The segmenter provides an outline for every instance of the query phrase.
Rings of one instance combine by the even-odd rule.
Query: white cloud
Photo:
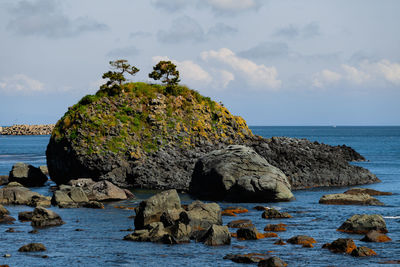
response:
[[[314,86],[320,88],[322,88],[328,85],[334,84],[335,83],[341,80],[342,76],[338,73],[326,69],[314,74],[313,85]]]
[[[400,83],[400,64],[398,63],[393,63],[388,60],[381,60],[380,62],[376,63],[376,67],[379,73],[384,76],[386,80],[395,84],[399,85]]]
[[[220,78],[216,84],[217,89],[218,88],[223,87],[221,88],[226,88],[230,82],[234,80],[235,78],[234,74],[226,70],[217,70],[218,75]]]
[[[250,84],[254,86],[261,86],[265,88],[273,89],[277,89],[281,87],[282,82],[277,79],[278,73],[275,67],[267,67],[263,64],[259,65],[247,59],[239,57],[233,52],[227,48],[223,48],[218,51],[210,50],[211,51],[206,51],[201,54],[201,58],[205,61],[215,61],[231,68],[236,74],[241,76]]]
[[[342,66],[343,71],[344,70],[346,77],[347,80],[356,84],[360,84],[365,82],[371,79],[371,77],[369,74],[357,69],[355,67],[344,64]]]
[[[212,79],[211,75],[200,66],[192,61],[188,60],[181,61],[173,60],[165,56],[154,56],[152,59],[154,63],[156,63],[160,61],[172,61],[177,67],[180,73],[180,78],[184,81],[186,81],[190,83],[194,83],[209,84],[212,80]]]
[[[225,12],[235,12],[254,9],[258,9],[261,5],[262,3],[261,1],[251,0],[206,0],[203,2],[205,2],[216,11]]]
[[[24,93],[39,92],[44,90],[44,84],[37,80],[35,80],[23,74],[17,74],[10,77],[7,77],[0,80],[0,91],[1,91],[5,93]]]

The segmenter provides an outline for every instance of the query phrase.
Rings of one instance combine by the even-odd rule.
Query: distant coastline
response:
[[[16,125],[1,127],[0,125],[0,135],[50,135],[55,125],[56,124],[52,124],[36,125],[16,124]]]

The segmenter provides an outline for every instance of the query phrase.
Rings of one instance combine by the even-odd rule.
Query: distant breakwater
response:
[[[4,127],[0,127],[0,135],[50,135],[55,125],[56,124],[35,125],[27,125],[24,124],[20,125],[16,125]]]

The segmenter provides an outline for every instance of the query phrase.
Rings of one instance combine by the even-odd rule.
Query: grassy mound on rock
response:
[[[52,134],[52,138],[56,143],[66,141],[75,146],[79,146],[81,152],[87,155],[107,153],[111,152],[132,159],[140,159],[164,146],[172,145],[187,149],[206,142],[213,144],[218,142],[233,143],[233,140],[242,139],[253,135],[241,117],[234,116],[222,105],[215,102],[184,86],[178,86],[172,87],[138,82],[125,84],[115,89],[101,89],[94,95],[88,95],[82,98],[78,103],[71,107],[57,123]]]

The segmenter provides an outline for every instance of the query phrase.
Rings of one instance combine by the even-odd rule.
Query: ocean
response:
[[[39,230],[39,234],[28,234],[32,229],[29,223],[16,222],[11,225],[0,224],[0,256],[11,254],[10,258],[0,258],[0,264],[7,264],[11,266],[58,266],[62,265],[77,266],[241,266],[223,258],[226,254],[266,253],[272,256],[278,256],[292,266],[375,266],[387,260],[400,260],[400,127],[251,127],[254,133],[264,137],[281,136],[304,138],[332,145],[346,144],[365,156],[368,161],[354,164],[367,168],[381,179],[381,183],[358,187],[366,187],[378,190],[393,192],[393,196],[377,196],[386,206],[342,206],[317,204],[323,194],[344,192],[351,187],[333,188],[321,188],[293,191],[296,201],[265,204],[293,214],[293,219],[267,220],[261,218],[261,212],[251,209],[258,203],[219,203],[222,208],[230,206],[240,206],[249,209],[249,213],[242,214],[237,217],[223,217],[224,225],[235,219],[251,219],[260,232],[269,223],[287,223],[287,231],[279,233],[280,238],[285,240],[296,235],[308,235],[318,240],[314,248],[304,248],[298,245],[273,246],[277,238],[269,238],[253,241],[239,241],[233,238],[230,246],[208,247],[200,243],[169,245],[130,242],[121,240],[128,232],[123,230],[133,227],[133,219],[128,218],[134,211],[114,208],[114,206],[134,206],[155,192],[149,191],[134,191],[138,199],[105,204],[105,210],[50,208],[61,215],[66,225]],[[15,162],[22,161],[36,166],[45,165],[45,151],[50,136],[0,136],[0,175],[7,175]],[[384,243],[366,243],[359,240],[364,236],[341,233],[335,230],[347,219],[354,214],[381,214],[385,219],[392,242]],[[357,258],[342,254],[334,254],[320,247],[325,243],[348,237],[353,238],[357,246],[366,246],[376,251],[378,255],[373,257]],[[42,242],[47,248],[47,252],[31,253],[19,253],[18,248],[30,242]],[[20,206],[6,206],[13,217],[17,219],[19,211],[30,211],[32,207]],[[42,194],[50,196],[49,184],[45,187],[34,189]],[[181,194],[182,203],[188,203],[192,201],[188,195]],[[4,232],[10,227],[16,228],[14,233]],[[43,254],[49,257],[42,258]]]

